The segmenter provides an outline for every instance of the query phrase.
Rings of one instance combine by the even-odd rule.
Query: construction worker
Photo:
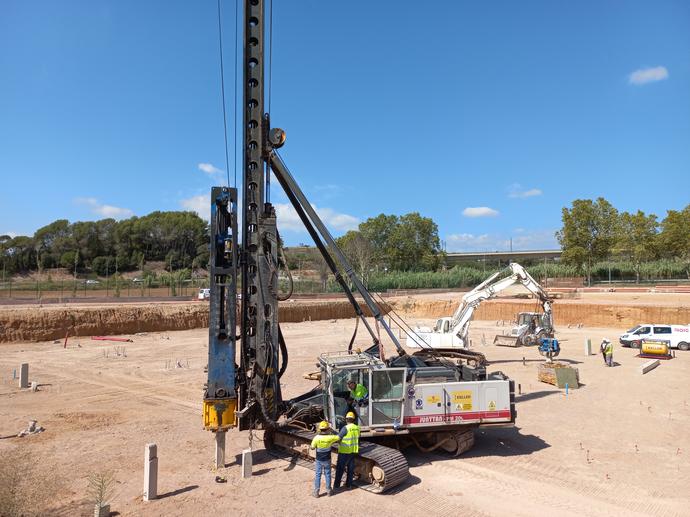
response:
[[[323,421],[319,423],[317,432],[312,441],[310,447],[312,450],[316,449],[316,468],[313,492],[313,497],[319,497],[319,492],[321,481],[321,475],[323,471],[325,478],[327,496],[332,496],[331,481],[331,451],[332,445],[340,440],[338,435],[333,434],[328,421]]]
[[[356,417],[355,412],[348,412],[346,416],[346,425],[341,430],[339,434],[340,441],[334,484],[334,489],[340,488],[341,478],[347,468],[347,476],[345,485],[348,489],[352,487],[354,474],[354,460],[359,451],[359,445],[360,427],[355,423]]]
[[[368,396],[368,391],[364,385],[357,383],[354,380],[350,380],[346,383],[350,393],[349,398],[351,402],[356,404],[359,406],[366,404]]]
[[[613,366],[613,346],[609,339],[604,338],[602,341],[600,348],[606,364],[609,368]]]

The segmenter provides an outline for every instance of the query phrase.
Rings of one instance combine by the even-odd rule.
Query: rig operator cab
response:
[[[449,452],[459,453],[451,435],[457,434],[457,425],[467,425],[469,430],[480,424],[508,424],[515,421],[514,389],[511,381],[500,372],[484,375],[481,380],[462,380],[462,371],[443,365],[435,366],[417,365],[418,358],[412,356],[412,367],[398,357],[388,364],[372,354],[362,352],[353,354],[339,353],[322,354],[319,358],[321,377],[320,387],[305,395],[297,404],[303,408],[310,406],[323,412],[325,418],[336,430],[345,425],[345,415],[350,410],[357,414],[362,438],[398,437],[404,447],[406,434],[411,438],[406,445],[412,445],[417,438],[431,446],[442,443]],[[364,386],[368,396],[356,402],[350,395],[348,380]]]

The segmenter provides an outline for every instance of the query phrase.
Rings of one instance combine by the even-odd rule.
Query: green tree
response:
[[[661,223],[661,231],[658,236],[657,240],[659,252],[664,257],[677,259],[683,262],[687,277],[690,278],[690,204],[681,210],[668,210],[667,215]]]
[[[104,247],[99,239],[97,226],[95,222],[87,221],[89,222],[76,222],[72,224],[72,236],[75,248],[79,251],[80,260],[83,265],[90,266],[93,259],[98,256],[103,255],[103,251]]]
[[[381,214],[376,217],[368,219],[359,225],[359,232],[366,241],[370,243],[372,249],[373,263],[380,267],[386,267],[397,270],[406,271],[436,270],[442,262],[443,255],[441,251],[437,225],[432,219],[421,216],[417,211],[399,216]]]
[[[5,256],[7,260],[7,269],[8,273],[26,271],[33,269],[36,264],[36,253],[33,239],[26,236],[18,236],[5,243]]]
[[[33,240],[35,249],[37,256],[37,266],[40,271],[45,268],[56,267],[58,266],[61,255],[72,247],[70,225],[68,220],[61,219],[47,225],[39,229],[35,232]]]
[[[359,224],[359,230],[364,238],[371,244],[374,251],[373,255],[374,263],[381,267],[389,266],[389,246],[390,238],[394,230],[398,223],[398,217],[394,215],[389,215],[381,214],[373,218],[370,218]]]
[[[388,249],[392,269],[404,271],[436,270],[441,263],[442,257],[437,224],[430,218],[423,217],[417,212],[412,212],[400,217],[389,238]]]
[[[657,231],[658,224],[656,215],[652,214],[648,215],[639,210],[633,214],[626,212],[622,212],[619,216],[615,249],[619,252],[625,254],[634,265],[637,284],[640,280],[640,272],[642,263],[655,258],[656,252],[655,248]]]
[[[97,275],[102,276],[113,274],[114,270],[114,264],[115,262],[114,257],[100,256],[95,258],[92,262],[92,269]]]
[[[366,284],[373,261],[374,253],[374,249],[371,243],[358,231],[351,230],[344,235],[336,239],[336,243],[346,256],[361,279]]]
[[[65,251],[60,257],[59,263],[60,267],[69,269],[73,271],[75,267],[75,264],[78,260],[78,251]]]
[[[579,199],[572,202],[571,208],[562,208],[562,219],[563,225],[560,231],[556,232],[556,236],[563,250],[562,260],[567,264],[576,265],[587,274],[588,284],[591,284],[591,272],[594,262],[606,258],[610,253],[616,241],[618,221],[618,214],[615,208],[604,198],[600,197],[594,202],[589,199]]]

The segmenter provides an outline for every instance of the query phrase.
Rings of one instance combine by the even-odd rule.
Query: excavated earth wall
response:
[[[195,302],[189,303],[103,306],[57,307],[24,307],[0,309],[0,342],[37,342],[64,338],[66,334],[73,336],[132,334],[144,332],[183,330],[208,326],[208,304]],[[555,325],[580,324],[596,327],[628,328],[640,323],[690,324],[690,307],[611,304],[559,301],[553,305]],[[280,304],[280,321],[285,322],[299,322],[309,320],[341,319],[354,317],[354,312],[348,301],[309,302],[301,301]],[[407,317],[434,318],[451,315],[457,307],[457,300],[427,300],[408,297],[388,300],[384,312],[391,308]],[[496,320],[513,321],[518,312],[539,310],[539,306],[532,300],[503,299],[487,301],[480,306],[473,317],[478,320]]]
[[[209,308],[207,303],[189,302],[191,303],[104,306],[92,307],[85,306],[75,307],[27,307],[0,309],[0,342],[34,342],[61,339],[67,334],[71,336],[80,336],[130,334],[141,332],[184,330],[208,326]],[[354,311],[347,301],[334,301],[332,302],[315,302],[285,303],[280,305],[280,320],[284,322],[299,322],[307,320],[341,319],[355,317]]]
[[[690,320],[690,307],[657,306],[653,305],[635,305],[556,301],[553,305],[554,320],[556,325],[581,324],[593,327],[601,327],[628,328],[641,323],[688,324]],[[534,300],[490,300],[482,303],[474,314],[476,320],[495,320],[514,321],[518,312],[538,312],[542,307]],[[408,297],[407,299],[391,302],[391,306],[397,311],[412,317],[434,318],[452,315],[457,306],[457,302],[449,300],[416,300]]]

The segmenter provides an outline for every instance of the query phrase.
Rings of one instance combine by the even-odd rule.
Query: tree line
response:
[[[31,236],[0,236],[0,253],[4,273],[8,274],[62,267],[76,272],[87,270],[102,276],[116,271],[143,270],[147,262],[164,262],[166,270],[206,268],[209,260],[209,225],[193,212],[157,211],[148,215],[117,221],[113,219],[74,223],[61,219],[39,229]],[[555,234],[563,250],[562,263],[572,271],[591,278],[593,269],[604,261],[614,259],[632,264],[638,281],[642,272],[649,276],[649,264],[656,260],[665,261],[664,268],[669,269],[668,262],[681,265],[686,277],[690,278],[690,204],[681,210],[669,210],[661,222],[656,215],[642,212],[620,212],[604,198],[576,200],[562,210],[562,228]],[[382,214],[368,219],[336,240],[361,278],[365,279],[394,271],[409,273],[433,272],[443,268],[445,253],[441,248],[437,224],[430,218],[412,212],[401,216]],[[312,253],[300,251],[286,255],[290,269],[317,269],[325,285],[329,269],[314,248]]]
[[[441,248],[437,224],[430,218],[421,216],[418,212],[412,212],[401,216],[381,214],[360,223],[357,230],[352,230],[335,240],[337,245],[341,248],[361,278],[365,279],[374,271],[434,271],[443,265],[444,253]]]
[[[63,219],[55,221],[37,230],[33,236],[0,236],[0,255],[3,261],[3,271],[8,274],[59,267],[67,268],[75,272],[88,269],[102,276],[116,271],[143,270],[145,263],[152,261],[163,261],[167,270],[206,267],[209,258],[208,243],[208,224],[195,213],[173,211],[163,212],[157,211],[142,217],[134,217],[119,221],[110,218],[97,221],[76,222],[72,223]]]
[[[563,250],[562,260],[565,264],[574,265],[591,281],[592,269],[596,262],[614,257],[630,261],[633,265],[637,282],[639,282],[642,265],[648,262],[661,259],[680,261],[688,279],[690,276],[690,204],[681,210],[668,210],[665,218],[660,222],[655,214],[647,214],[640,210],[633,212],[620,212],[602,196],[595,200],[587,199],[579,199],[572,202],[571,206],[562,209],[562,228],[555,234]]]

